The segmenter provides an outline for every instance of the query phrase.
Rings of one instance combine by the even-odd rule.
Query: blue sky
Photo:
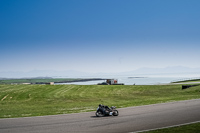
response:
[[[200,66],[199,58],[200,54],[200,0],[18,0],[0,0],[0,63],[0,71],[20,71],[43,70],[56,70],[60,71],[67,70],[74,70],[86,72],[121,72],[134,70],[143,67],[156,67],[160,68],[172,66],[183,66],[195,68]]]

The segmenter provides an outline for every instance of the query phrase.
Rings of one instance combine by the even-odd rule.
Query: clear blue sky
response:
[[[120,72],[134,70],[143,67],[164,67],[173,66],[200,67],[200,0],[0,0],[0,71],[21,71],[42,70],[74,70],[86,72]]]

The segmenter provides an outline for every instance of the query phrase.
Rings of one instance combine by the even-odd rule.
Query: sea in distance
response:
[[[198,73],[175,73],[165,74],[167,73],[161,74],[139,74],[133,75],[125,74],[127,75],[107,74],[101,74],[86,76],[88,75],[77,76],[71,77],[70,78],[81,78],[85,79],[90,78],[100,78],[104,80],[85,81],[83,82],[60,83],[56,83],[59,84],[67,84],[84,85],[95,85],[99,83],[106,82],[105,78],[106,79],[117,79],[118,83],[122,83],[125,85],[152,85],[167,84],[172,82],[185,80],[196,79],[200,79],[200,72],[196,72]],[[69,77],[59,77],[60,78],[69,78]],[[59,78],[57,77],[55,77],[55,78]]]

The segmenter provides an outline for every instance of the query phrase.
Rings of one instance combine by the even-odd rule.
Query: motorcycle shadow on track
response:
[[[95,114],[94,116],[90,116],[90,118],[97,119],[104,119],[113,118],[117,118],[113,116],[107,116],[97,117]]]

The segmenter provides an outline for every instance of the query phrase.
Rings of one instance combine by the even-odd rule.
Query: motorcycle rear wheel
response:
[[[101,117],[104,116],[102,112],[101,111],[97,111],[96,114],[97,117]]]

